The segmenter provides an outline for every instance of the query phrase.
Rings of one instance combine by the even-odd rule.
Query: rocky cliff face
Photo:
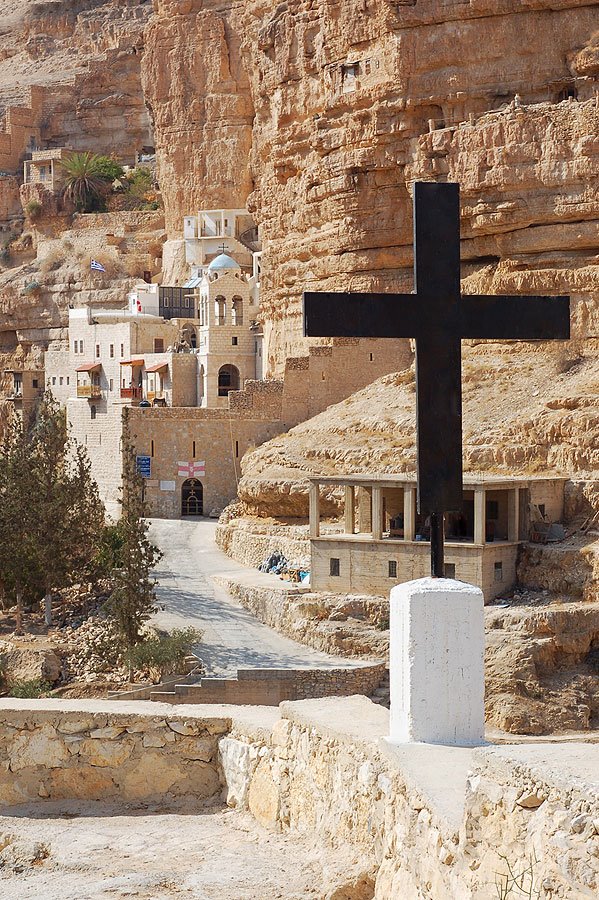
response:
[[[242,35],[231,2],[184,0],[155,0],[156,12],[145,33],[145,51],[143,59],[143,84],[146,102],[152,114],[156,139],[160,182],[165,203],[167,229],[171,237],[182,235],[182,217],[201,208],[243,208],[252,185],[249,169],[249,158],[253,137],[252,126],[254,111],[251,98],[246,56],[242,57],[240,46]]]
[[[362,0],[290,0],[285,4],[255,0],[244,3],[158,0],[154,19],[146,35],[144,82],[153,111],[163,182],[176,175],[177,184],[166,189],[167,222],[174,233],[182,217],[201,202],[248,203],[260,225],[264,247],[262,290],[264,319],[272,329],[270,356],[272,372],[281,372],[285,357],[306,350],[299,325],[302,289],[411,290],[411,181],[416,178],[458,179],[462,185],[464,290],[572,291],[581,307],[576,316],[585,329],[597,329],[596,311],[589,299],[597,288],[593,253],[598,214],[596,182],[599,164],[595,83],[599,68],[595,4],[574,0],[470,0],[422,0],[401,2]],[[169,92],[160,66],[167,46],[167,71],[176,87]],[[233,84],[238,97],[222,98]]]
[[[41,86],[43,90],[41,114],[35,124],[40,128],[43,145],[64,146],[101,152],[113,152],[129,161],[142,146],[152,142],[150,123],[141,88],[140,73],[144,28],[152,12],[151,3],[126,0],[4,0],[0,33],[0,114],[10,105],[26,106],[30,86]]]

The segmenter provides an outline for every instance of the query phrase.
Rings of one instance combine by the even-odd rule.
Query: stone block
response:
[[[391,592],[390,615],[390,692],[391,698],[390,743],[420,742],[470,746],[482,743],[484,738],[484,597],[480,588],[450,579],[424,578],[396,586]]]

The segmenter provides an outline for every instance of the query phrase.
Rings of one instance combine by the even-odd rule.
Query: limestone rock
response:
[[[54,650],[19,647],[6,642],[1,642],[11,648],[3,652],[8,677],[14,681],[26,681],[39,680],[54,684],[61,679],[63,668],[63,663],[61,658]]]
[[[128,759],[131,754],[133,749],[133,745],[132,741],[124,740],[125,741],[100,740],[91,738],[84,742],[79,751],[80,755],[88,760],[91,766],[104,767],[116,767],[120,766]]]
[[[69,756],[65,746],[58,738],[56,730],[48,723],[35,730],[33,735],[25,734],[17,735],[8,747],[8,757],[11,772],[15,772],[31,766],[44,766],[48,768],[53,768],[62,766]]]
[[[248,799],[249,809],[258,822],[265,827],[274,827],[278,819],[280,800],[278,787],[271,773],[269,761],[264,758],[259,764],[252,778],[249,788]]]

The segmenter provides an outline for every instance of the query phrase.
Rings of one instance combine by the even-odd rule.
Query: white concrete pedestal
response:
[[[484,743],[484,600],[482,591],[477,587],[450,579],[424,578],[396,586],[391,592],[390,607],[390,691],[391,709],[389,742],[394,743],[422,742],[440,744],[469,746]]]

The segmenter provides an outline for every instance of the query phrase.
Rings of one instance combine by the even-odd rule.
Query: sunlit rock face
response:
[[[292,0],[285,4],[255,0],[243,3],[159,0],[145,39],[144,88],[154,118],[170,236],[180,229],[181,217],[199,206],[249,206],[260,226],[264,246],[262,292],[264,318],[270,335],[269,360],[272,373],[280,373],[286,357],[306,350],[300,327],[301,293],[305,287],[358,290],[411,288],[411,183],[415,178],[459,180],[462,186],[464,286],[469,291],[571,291],[579,305],[576,321],[585,328],[598,326],[589,295],[596,286],[592,248],[597,219],[598,115],[593,86],[599,67],[595,10],[582,2],[448,2],[370,2],[366,0]]]

